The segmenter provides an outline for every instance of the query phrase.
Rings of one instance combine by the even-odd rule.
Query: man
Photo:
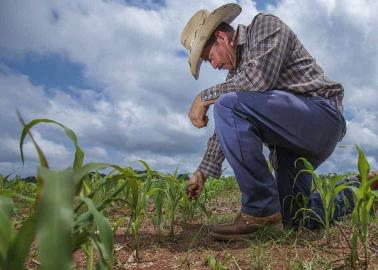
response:
[[[338,141],[342,139],[345,133],[345,121],[343,117],[343,88],[341,84],[329,80],[322,70],[289,27],[277,17],[267,14],[258,14],[248,26],[240,25],[234,30],[229,24],[241,13],[241,7],[236,4],[226,4],[213,11],[201,10],[194,14],[185,27],[181,36],[181,42],[185,48],[189,50],[189,64],[192,75],[198,80],[201,61],[210,62],[214,69],[225,69],[229,71],[226,82],[214,86],[201,92],[195,99],[189,113],[189,117],[193,125],[198,128],[204,128],[208,122],[207,112],[210,105],[214,104],[215,133],[208,141],[208,147],[198,168],[188,183],[187,192],[190,199],[199,197],[208,176],[219,177],[221,173],[222,163],[226,157],[233,170],[241,191],[241,211],[231,224],[217,225],[212,228],[212,235],[217,238],[229,240],[242,238],[265,225],[283,224],[287,226],[297,225],[298,220],[294,218],[297,210],[304,206],[303,197],[309,198],[309,207],[322,216],[322,209],[319,193],[311,194],[312,179],[309,174],[303,173],[296,176],[305,165],[301,162],[294,163],[299,157],[304,157],[316,168],[331,155]],[[344,195],[351,201],[350,189],[339,194],[335,219],[346,213]],[[263,143],[269,145],[271,156],[275,170],[275,178],[270,172],[263,154]],[[315,222],[309,221],[306,226],[316,226]]]

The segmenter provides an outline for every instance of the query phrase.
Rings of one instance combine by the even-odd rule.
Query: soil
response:
[[[155,233],[153,225],[146,222],[142,225],[141,238],[140,257],[139,262],[135,262],[132,237],[122,229],[118,229],[114,238],[115,243],[114,254],[114,269],[147,269],[151,270],[184,269],[277,269],[349,269],[349,256],[350,252],[349,241],[351,232],[347,220],[332,228],[331,243],[327,244],[322,230],[312,231],[303,228],[297,232],[287,232],[278,234],[274,232],[260,232],[249,241],[230,242],[218,241],[212,238],[209,233],[211,224],[204,224],[207,218],[200,218],[188,224],[175,224],[175,236],[168,236],[168,227],[164,236],[158,237]],[[227,207],[218,203],[219,208],[213,209],[213,213],[221,220],[230,220],[238,208],[238,204],[232,203]],[[378,242],[371,239],[370,248],[370,269],[378,269]],[[86,269],[86,256],[80,251],[74,254],[75,269]],[[219,264],[217,268],[209,263],[209,255],[213,257]],[[371,235],[377,236],[377,226],[372,224]],[[361,260],[363,252],[362,247],[360,247]],[[358,269],[364,269],[361,264]],[[285,233],[290,235],[284,237]],[[305,268],[310,266],[314,268]]]
[[[350,250],[350,216],[331,228],[331,243],[326,243],[323,230],[311,231],[303,228],[296,232],[286,231],[279,233],[267,231],[259,231],[250,241],[228,242],[213,240],[209,234],[211,224],[230,221],[240,207],[237,191],[226,193],[210,202],[207,206],[210,216],[202,214],[197,215],[195,219],[189,222],[184,222],[182,217],[178,215],[178,220],[175,226],[175,236],[169,236],[169,229],[166,225],[163,235],[159,237],[155,232],[153,225],[146,217],[141,227],[140,255],[139,262],[135,260],[132,236],[127,233],[125,228],[120,226],[115,233],[114,240],[114,256],[113,269],[135,269],[158,270],[181,269],[298,269],[351,269],[349,260]],[[372,223],[370,228],[369,261],[369,269],[378,269],[378,227],[377,223]],[[124,208],[117,208],[117,210],[111,210],[106,215],[112,224],[121,218],[125,217],[124,225],[127,221],[128,211]],[[86,269],[86,257],[83,251],[79,250],[73,254],[74,269]],[[39,269],[38,257],[34,247],[27,264],[29,269]],[[357,269],[363,269],[363,248],[359,247],[361,259]],[[148,211],[147,216],[154,213]]]

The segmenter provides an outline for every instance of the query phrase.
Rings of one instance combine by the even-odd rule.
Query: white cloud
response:
[[[378,151],[378,135],[376,131],[377,123],[378,122],[377,118],[377,114],[370,110],[363,109],[361,110],[354,110],[354,118],[348,122],[348,134],[346,138],[347,141],[356,143],[363,147],[367,149]]]
[[[323,0],[303,1],[286,0],[279,2],[278,7],[273,7],[270,11],[280,17],[292,27],[306,47],[317,60],[331,79],[341,82],[345,89],[344,107],[348,119],[347,124],[348,132],[342,143],[351,150],[336,149],[335,153],[321,167],[319,171],[324,172],[355,171],[357,154],[354,145],[359,144],[368,153],[374,156],[378,155],[376,128],[378,124],[378,110],[375,105],[377,98],[378,78],[377,74],[378,66],[376,59],[378,59],[377,42],[378,36],[372,33],[378,26],[378,20],[374,11],[378,9],[378,2],[369,0],[351,0],[345,1],[337,0],[327,1]]]
[[[61,1],[41,0],[37,1],[5,0],[0,5],[0,56],[7,58],[17,58],[29,53],[44,55],[55,53],[64,54],[69,60],[84,65],[85,80],[101,85],[100,90],[71,88],[67,89],[48,89],[48,95],[43,86],[32,85],[26,76],[8,71],[0,73],[1,138],[19,137],[20,130],[14,111],[18,107],[28,120],[37,117],[50,117],[67,125],[77,133],[90,161],[130,162],[134,159],[146,159],[160,169],[173,169],[175,162],[182,164],[181,169],[194,170],[201,158],[208,137],[212,132],[212,122],[206,130],[195,130],[187,120],[187,112],[195,95],[200,91],[224,79],[224,73],[216,73],[208,66],[202,66],[200,80],[195,82],[191,77],[186,59],[177,56],[177,50],[182,50],[179,40],[180,33],[186,22],[196,10],[202,8],[213,9],[228,2],[221,0],[179,1],[167,0],[162,8],[154,9],[144,9],[128,6],[122,1]],[[378,83],[377,66],[378,52],[376,48],[378,36],[374,34],[378,26],[378,22],[374,12],[378,7],[377,1],[369,0],[328,1],[322,0],[305,1],[283,0],[276,6],[269,6],[269,11],[279,16],[292,27],[299,37],[332,79],[342,82],[345,87],[345,108],[348,113],[348,133],[342,143],[349,145],[361,144],[372,158],[378,153],[377,138],[374,131],[377,124],[377,111],[375,104]],[[320,169],[326,171],[351,170],[355,168],[353,151],[338,150]],[[55,138],[57,133],[49,128],[41,128],[40,139],[46,144],[51,143],[51,156],[61,153],[68,165],[72,151],[66,142],[61,150],[56,145],[64,140]],[[249,24],[257,11],[254,2],[247,0],[240,0],[244,12],[233,23]],[[0,147],[14,162],[14,154],[3,140]],[[5,154],[2,167],[10,166]],[[5,71],[6,67],[0,65],[0,71]]]

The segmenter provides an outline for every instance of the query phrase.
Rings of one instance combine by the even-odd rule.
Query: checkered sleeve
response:
[[[214,133],[210,138],[207,145],[207,149],[201,162],[198,168],[199,172],[200,171],[207,177],[212,176],[210,177],[218,178],[221,176],[222,170],[222,164],[225,158],[218,141],[215,132]]]
[[[206,101],[218,98],[221,94],[243,90],[250,91],[265,91],[273,88],[279,78],[280,70],[283,65],[288,54],[292,32],[289,27],[278,18],[272,15],[264,15],[259,17],[249,28],[247,32],[248,45],[247,52],[247,60],[245,65],[233,76],[223,83],[214,86],[202,91],[200,95],[202,101]],[[250,30],[253,26],[253,31]]]

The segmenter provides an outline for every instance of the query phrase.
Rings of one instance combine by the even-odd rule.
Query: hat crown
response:
[[[203,24],[210,13],[208,10],[202,9],[195,13],[186,25],[181,35],[181,43],[186,49],[190,50],[191,48],[192,43],[195,37],[197,32],[199,29]]]
[[[235,3],[228,4],[225,4],[211,12],[207,10],[203,9],[200,10],[195,13],[188,22],[182,31],[180,40],[182,45],[189,51],[188,63],[189,63],[190,70],[194,78],[197,79],[202,61],[201,54],[206,43],[217,26],[223,22],[230,24],[241,12],[241,7]]]

